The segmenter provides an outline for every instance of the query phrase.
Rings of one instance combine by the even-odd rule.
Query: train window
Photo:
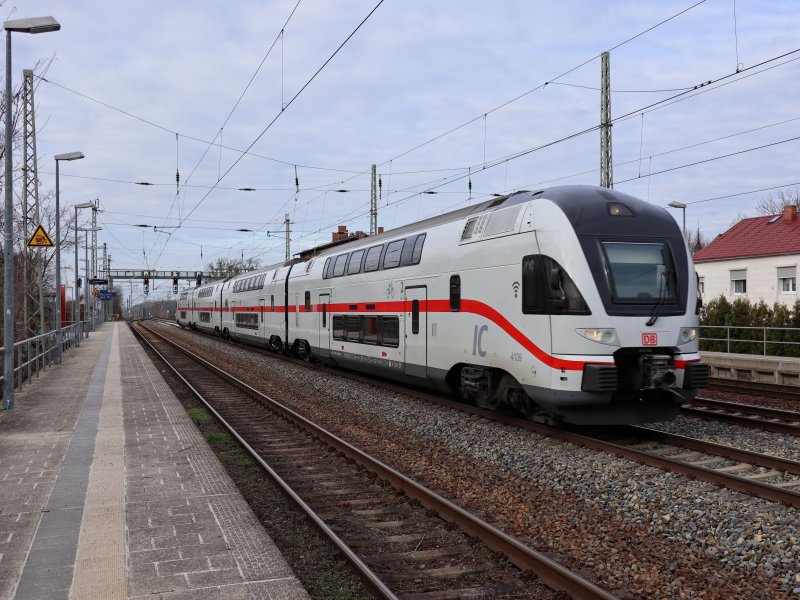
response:
[[[325,328],[327,327],[327,303],[323,303],[322,306],[322,327]]]
[[[252,329],[258,329],[258,313],[237,313],[235,319],[235,325],[237,328]]]
[[[316,260],[313,259],[309,260],[306,266],[305,271],[307,274],[310,271],[315,261]]]
[[[422,250],[426,236],[426,234],[422,234],[418,235],[414,244],[411,262],[411,264],[420,264],[421,258]]]
[[[311,295],[310,291],[305,291],[304,297],[305,309],[306,313],[311,311]]]
[[[271,312],[274,312],[275,310],[275,302],[274,295],[271,295],[270,299],[271,305]]]
[[[524,314],[572,314],[589,315],[591,312],[573,280],[562,266],[551,258],[542,255],[524,257],[522,268],[522,308]]]
[[[351,253],[347,268],[347,274],[350,275],[359,273],[361,270],[361,265],[363,256],[365,252],[364,250],[358,250]]]
[[[332,317],[332,335],[334,339],[339,340],[345,340],[345,320],[343,316],[339,315]]]
[[[186,311],[181,311],[180,316],[181,314],[181,319],[186,319]]]
[[[348,341],[359,342],[361,333],[360,328],[360,316],[346,316],[346,336]]]
[[[459,275],[452,275],[450,278],[450,311],[455,312],[460,311],[461,297],[461,283]]]
[[[388,244],[383,260],[383,269],[393,268],[399,266],[403,247],[405,243],[404,239],[400,240],[397,240]]]
[[[209,312],[200,312],[199,317],[200,322],[203,323],[210,323],[211,320]]]
[[[544,257],[538,256],[527,256],[523,258],[522,267],[522,310],[524,314],[547,314],[547,308],[548,304],[547,299],[549,285],[545,276],[545,272],[544,268],[537,268],[539,262],[544,260]]]
[[[327,258],[323,268],[323,279],[328,279],[331,275],[329,272],[332,261],[332,258]]]
[[[276,269],[273,273],[272,281],[273,280],[274,282],[277,278],[278,274],[278,270]]]
[[[363,340],[366,344],[378,344],[378,316],[366,316],[362,318]]]
[[[336,258],[333,271],[333,277],[338,277],[344,275],[345,271],[345,268],[348,256],[347,254],[342,254]]]
[[[609,281],[614,301],[618,303],[651,304],[656,300],[676,303],[676,288],[674,270],[669,259],[669,251],[663,243],[637,243],[603,242],[602,246],[608,267]]]
[[[419,334],[419,318],[420,314],[419,305],[419,300],[416,299],[412,301],[412,334]]]
[[[378,245],[373,247],[368,250],[364,264],[364,271],[366,272],[375,271],[379,268],[381,252],[383,247],[382,245]]]
[[[393,317],[385,316],[381,318],[381,344],[385,346],[395,347],[399,347],[399,321],[398,317]]]
[[[266,278],[266,274],[262,274],[260,277],[259,289],[263,289]]]

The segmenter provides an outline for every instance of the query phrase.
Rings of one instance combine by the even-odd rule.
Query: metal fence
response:
[[[700,327],[700,350],[746,354],[756,354],[766,356],[777,356],[800,357],[800,328],[747,327],[743,326],[727,326],[708,325]]]
[[[39,377],[40,373],[55,363],[56,355],[56,329],[42,334],[15,342],[13,347],[14,357],[14,364],[13,377],[15,390],[22,387],[26,382],[30,384],[34,377]],[[80,343],[78,338],[79,324],[74,323],[62,328],[62,353],[66,352]],[[102,314],[100,317],[81,322],[82,337],[88,338],[90,331],[95,331],[103,322]],[[0,379],[3,389],[5,385],[4,374],[0,371]],[[5,356],[5,347],[0,347],[0,356]],[[0,411],[5,408],[0,401]]]

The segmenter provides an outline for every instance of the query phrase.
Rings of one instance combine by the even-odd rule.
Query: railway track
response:
[[[681,407],[681,412],[687,415],[732,423],[795,436],[800,436],[800,412],[782,410],[749,404],[731,402],[706,398],[697,398]]]
[[[529,430],[545,436],[615,455],[660,469],[676,472],[747,494],[800,508],[800,487],[795,483],[800,475],[800,465],[796,462],[686,437],[664,433],[642,427],[630,427],[599,430],[589,434],[533,423],[512,413],[502,413],[484,410],[452,399],[446,396],[388,381],[314,364],[303,364],[332,374],[404,394],[514,427]],[[730,422],[747,426],[796,435],[798,424],[785,419],[800,418],[799,414],[749,405],[742,405],[703,399],[697,401],[696,406],[688,408],[687,414]],[[273,357],[281,355],[248,347],[242,347],[243,351],[262,353]],[[734,413],[751,409],[752,416]],[[708,408],[700,408],[700,403],[705,403]],[[281,356],[281,360],[293,360]]]
[[[613,445],[608,451],[621,454],[639,462],[678,472],[709,482],[775,502],[780,502],[796,508],[800,507],[800,462],[748,451],[638,426],[629,426],[603,432],[595,436],[591,436],[591,440],[600,440]]]
[[[800,401],[800,388],[793,386],[719,378],[710,378],[709,383],[712,390],[782,399],[790,399]]]
[[[316,425],[291,410],[138,322],[133,329],[186,383],[320,529],[343,553],[377,594],[385,598],[408,597],[431,600],[456,597],[539,597],[548,592],[526,574],[532,571],[545,585],[578,598],[613,598],[612,595],[536,551]]]

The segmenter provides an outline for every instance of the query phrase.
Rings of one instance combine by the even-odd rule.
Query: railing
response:
[[[21,388],[26,382],[30,384],[34,377],[39,377],[40,373],[56,362],[56,329],[42,334],[15,342],[13,347],[14,359],[13,379],[15,389]],[[90,330],[96,330],[103,322],[102,316],[79,324],[74,323],[62,328],[62,353],[66,353],[71,348],[79,345],[78,334],[80,324],[82,327],[83,337],[88,338]],[[3,390],[5,385],[5,376],[0,371],[0,380]],[[0,347],[0,356],[5,356],[5,347]],[[0,410],[7,408],[0,401]]]
[[[700,327],[700,350],[746,354],[758,354],[766,356],[777,356],[800,357],[800,328],[785,328],[705,325]]]

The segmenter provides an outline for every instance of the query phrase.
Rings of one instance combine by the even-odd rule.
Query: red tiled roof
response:
[[[800,218],[796,217],[787,221],[782,214],[778,215],[744,219],[719,236],[693,256],[695,262],[702,262],[735,258],[752,257],[792,254],[800,254]]]

